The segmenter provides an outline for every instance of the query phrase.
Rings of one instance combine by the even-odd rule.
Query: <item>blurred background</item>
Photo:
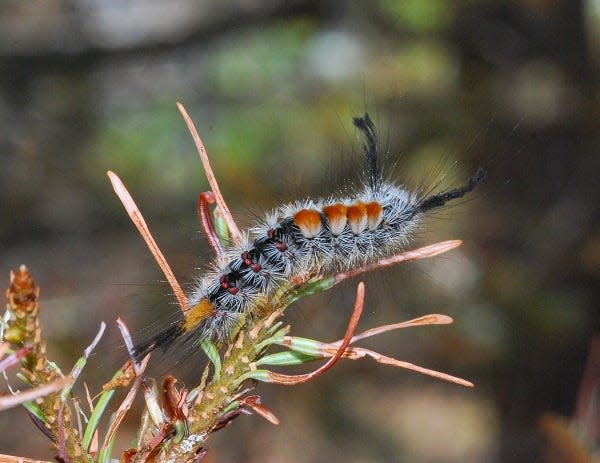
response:
[[[9,271],[25,262],[41,287],[42,318],[50,355],[67,372],[105,319],[111,329],[83,377],[94,394],[120,365],[114,321],[118,315],[138,329],[176,309],[164,279],[112,191],[104,172],[116,170],[131,191],[177,275],[186,283],[205,268],[212,255],[196,221],[196,194],[208,188],[190,137],[174,103],[183,102],[199,128],[225,196],[240,224],[246,226],[265,210],[296,198],[333,193],[359,177],[361,145],[350,118],[368,111],[377,123],[393,178],[410,186],[429,185],[445,174],[444,186],[462,184],[479,164],[489,171],[489,182],[464,201],[435,215],[414,245],[461,237],[466,243],[458,250],[426,262],[410,264],[367,277],[367,301],[361,329],[432,313],[445,313],[456,319],[453,325],[410,329],[381,336],[366,345],[391,356],[470,379],[477,387],[469,389],[372,363],[344,361],[318,380],[293,388],[259,385],[257,391],[282,422],[277,428],[256,417],[242,417],[210,439],[209,461],[216,462],[580,462],[598,458],[600,345],[591,343],[600,326],[600,207],[600,2],[596,0],[405,0],[349,1],[205,0],[4,0],[0,5],[0,268],[7,288]],[[294,334],[328,341],[341,337],[352,304],[356,281],[301,302],[285,315]],[[49,441],[31,424],[22,409],[0,413],[0,453],[50,459]],[[159,365],[192,385],[206,360],[200,357]],[[118,445],[125,449],[137,425],[137,411],[132,411]]]

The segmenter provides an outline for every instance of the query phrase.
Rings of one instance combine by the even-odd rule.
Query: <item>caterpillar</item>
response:
[[[396,252],[407,245],[415,229],[428,212],[465,195],[485,180],[486,172],[479,167],[466,185],[427,196],[419,191],[410,191],[383,178],[378,162],[378,139],[376,127],[366,112],[363,116],[353,118],[353,123],[366,139],[363,148],[367,166],[365,184],[353,196],[302,200],[276,208],[243,235],[243,243],[225,249],[224,257],[215,262],[211,271],[199,278],[195,289],[188,298],[188,305],[179,320],[160,331],[148,341],[139,344],[134,348],[138,359],[158,347],[166,348],[179,340],[199,342],[208,339],[219,342],[227,341],[240,320],[251,308],[258,297],[270,297],[282,283],[296,275],[308,272],[324,275],[372,262]]]

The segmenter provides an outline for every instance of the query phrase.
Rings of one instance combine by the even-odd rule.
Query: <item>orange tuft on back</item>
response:
[[[347,216],[352,232],[356,235],[360,234],[367,226],[367,209],[364,203],[358,202],[347,208]]]
[[[368,224],[369,230],[374,231],[378,227],[382,220],[383,216],[383,208],[379,203],[375,202],[370,202],[366,204],[366,211],[368,219]]]
[[[311,209],[303,209],[294,214],[293,218],[295,223],[299,228],[303,236],[307,238],[313,238],[320,232],[321,228],[321,218],[319,212],[315,210]]]
[[[338,203],[323,207],[323,212],[326,216],[328,220],[332,234],[335,236],[337,236],[341,234],[347,222],[347,207],[341,203]]]

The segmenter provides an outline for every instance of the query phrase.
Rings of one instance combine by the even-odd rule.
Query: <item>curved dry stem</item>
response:
[[[212,220],[211,221],[208,205],[216,202],[214,193],[210,191],[199,193],[197,201],[197,211],[200,224],[210,245],[218,258],[222,256],[224,252],[219,239],[215,231]]]
[[[154,239],[139,209],[125,186],[117,175],[113,171],[108,171],[107,174],[110,180],[114,190],[124,206],[129,216],[141,235],[169,283],[183,312],[187,306],[187,299],[172,271],[168,263]]]
[[[258,415],[269,422],[274,425],[279,425],[280,421],[277,417],[269,408],[262,404],[260,397],[256,395],[252,395],[247,397],[240,399],[240,403],[245,407],[250,409]]]
[[[464,379],[434,370],[428,369],[414,364],[389,357],[368,349],[360,348],[355,348],[349,347],[344,354],[344,357],[355,360],[367,356],[372,358],[379,363],[398,367],[414,371],[422,374],[453,383],[468,387],[474,387],[473,383]]]
[[[177,107],[182,115],[195,144],[199,156],[206,174],[211,189],[215,196],[216,203],[221,210],[225,221],[228,227],[234,243],[239,244],[242,242],[242,235],[222,195],[217,181],[210,164],[206,150],[197,131],[194,123],[183,105],[177,101]]]
[[[367,330],[356,335],[352,338],[351,343],[386,332],[404,328],[441,324],[449,324],[453,323],[453,319],[448,316],[440,314],[429,314],[408,321],[391,324],[378,327]],[[334,344],[338,344],[342,341],[338,341]]]
[[[361,316],[364,305],[364,295],[365,287],[363,282],[359,282],[357,289],[357,293],[354,308],[343,340],[332,357],[323,365],[319,368],[310,373],[299,375],[287,375],[273,372],[269,372],[270,382],[285,385],[294,385],[307,382],[323,374],[331,368],[344,354],[346,349],[350,343]]]
[[[4,410],[40,398],[59,391],[65,387],[71,384],[73,380],[70,376],[65,376],[45,384],[17,393],[0,397],[0,410]]]
[[[349,271],[336,274],[334,278],[335,285],[345,280],[361,274],[391,266],[405,261],[423,259],[433,257],[456,248],[462,245],[462,240],[447,240],[413,250],[408,251],[386,258],[377,261]]]
[[[113,438],[125,416],[126,412],[130,409],[138,390],[142,384],[143,380],[143,374],[146,368],[150,358],[149,354],[142,360],[138,371],[136,371],[136,378],[128,393],[116,412],[114,419],[113,419],[102,444],[102,448],[106,448]]]

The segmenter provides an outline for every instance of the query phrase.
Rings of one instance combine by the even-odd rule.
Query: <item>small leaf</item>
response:
[[[185,422],[181,421],[176,421],[173,423],[175,431],[175,435],[173,439],[175,443],[178,443],[188,434]]]
[[[287,336],[281,344],[287,347],[291,350],[309,356],[317,358],[322,358],[326,355],[324,355],[326,344],[322,343],[322,342],[306,338],[293,336]]]
[[[259,352],[269,345],[274,344],[283,345],[284,338],[288,331],[288,327],[284,327],[276,332],[271,336],[263,341],[257,344],[254,348],[255,352]]]
[[[336,283],[334,276],[326,276],[324,277],[318,277],[309,281],[305,283],[290,295],[288,301],[286,301],[288,305],[302,298],[322,292],[332,288]]]
[[[22,404],[25,409],[31,414],[35,416],[37,418],[42,422],[46,422],[45,416],[41,410],[35,403],[31,402],[26,402]]]
[[[256,365],[286,366],[303,364],[323,358],[320,356],[314,356],[295,351],[285,351],[267,355],[256,361]]]
[[[115,392],[115,390],[111,389],[100,394],[100,396],[92,413],[90,416],[89,421],[85,429],[83,438],[82,443],[83,448],[87,450],[95,431],[97,428],[100,420],[107,406]]]
[[[98,463],[109,463],[112,459],[111,457],[116,437],[114,434],[108,443],[108,445],[104,446],[99,450],[98,457]]]
[[[229,243],[231,240],[231,236],[225,219],[221,210],[217,206],[213,212],[214,222],[214,226],[217,236],[222,243]]]
[[[221,359],[218,351],[215,345],[210,340],[206,340],[201,343],[201,347],[204,352],[212,363],[213,363],[215,371],[213,380],[217,380],[220,378],[221,370]]]
[[[253,379],[264,382],[271,382],[271,372],[267,370],[252,370],[254,371],[249,371],[245,373],[239,377],[234,381],[232,385],[234,389],[238,387],[242,382],[251,379]]]
[[[231,411],[238,409],[240,406],[240,402],[236,400],[234,400],[227,405],[220,414],[220,416],[224,415],[230,412]]]

